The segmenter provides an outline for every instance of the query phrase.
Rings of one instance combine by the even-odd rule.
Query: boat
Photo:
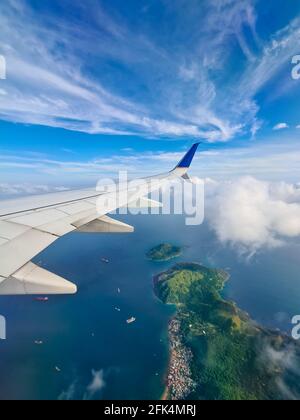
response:
[[[121,309],[117,307],[115,307],[115,310],[119,312],[121,311]]]
[[[37,345],[42,345],[43,343],[43,341],[41,340],[36,340],[35,343]]]
[[[109,259],[105,258],[101,258],[101,261],[106,264],[109,264],[110,260],[109,262]]]
[[[60,368],[56,366],[55,368],[56,372],[60,373],[61,371],[61,369]]]
[[[126,324],[130,324],[136,321],[136,318],[134,317],[129,318],[126,322],[128,323]]]
[[[37,297],[36,296],[35,301],[40,302],[48,302],[49,300],[49,298],[47,297]]]

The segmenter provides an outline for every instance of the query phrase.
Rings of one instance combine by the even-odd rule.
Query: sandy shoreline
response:
[[[168,401],[169,399],[169,390],[167,386],[166,387],[166,388],[161,398],[162,401]]]

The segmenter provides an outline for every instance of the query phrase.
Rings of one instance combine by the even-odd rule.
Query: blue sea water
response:
[[[37,302],[31,297],[0,297],[0,314],[7,318],[7,341],[0,341],[0,399],[155,399],[162,396],[168,358],[167,324],[174,311],[173,307],[164,305],[154,297],[152,279],[154,275],[168,268],[175,262],[155,263],[147,260],[145,254],[152,247],[162,242],[171,242],[184,247],[184,253],[177,261],[191,261],[229,270],[231,277],[224,292],[227,297],[234,300],[258,322],[270,327],[290,331],[292,317],[300,312],[299,242],[273,250],[264,250],[249,260],[238,254],[236,250],[220,244],[206,225],[195,227],[186,227],[182,216],[128,216],[118,218],[136,226],[135,234],[107,235],[74,233],[62,238],[34,260],[44,267],[76,283],[80,289],[76,296],[54,296],[46,303]],[[129,325],[125,321],[133,316],[137,321]],[[111,262],[107,265],[101,261],[104,256]],[[44,345],[35,345],[35,340],[42,340]]]

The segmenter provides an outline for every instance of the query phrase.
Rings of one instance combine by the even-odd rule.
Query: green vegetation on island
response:
[[[182,253],[182,248],[166,243],[157,246],[151,249],[147,254],[147,258],[151,259],[153,261],[159,262],[166,261],[179,257]]]
[[[157,276],[154,283],[156,294],[164,303],[177,305],[177,314],[170,324],[169,329],[171,356],[168,378],[168,388],[170,399],[244,400],[265,400],[298,399],[300,394],[299,372],[300,366],[300,346],[293,340],[277,331],[273,331],[259,327],[242,311],[232,302],[223,299],[221,293],[229,276],[224,271],[209,269],[197,264],[178,264],[170,270]]]

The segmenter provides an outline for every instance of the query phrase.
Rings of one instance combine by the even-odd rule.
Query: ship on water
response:
[[[129,318],[126,322],[128,323],[126,324],[129,324],[134,323],[136,320],[136,318],[134,317]]]
[[[47,297],[37,297],[36,296],[35,301],[40,302],[48,302],[49,300],[49,298]]]

